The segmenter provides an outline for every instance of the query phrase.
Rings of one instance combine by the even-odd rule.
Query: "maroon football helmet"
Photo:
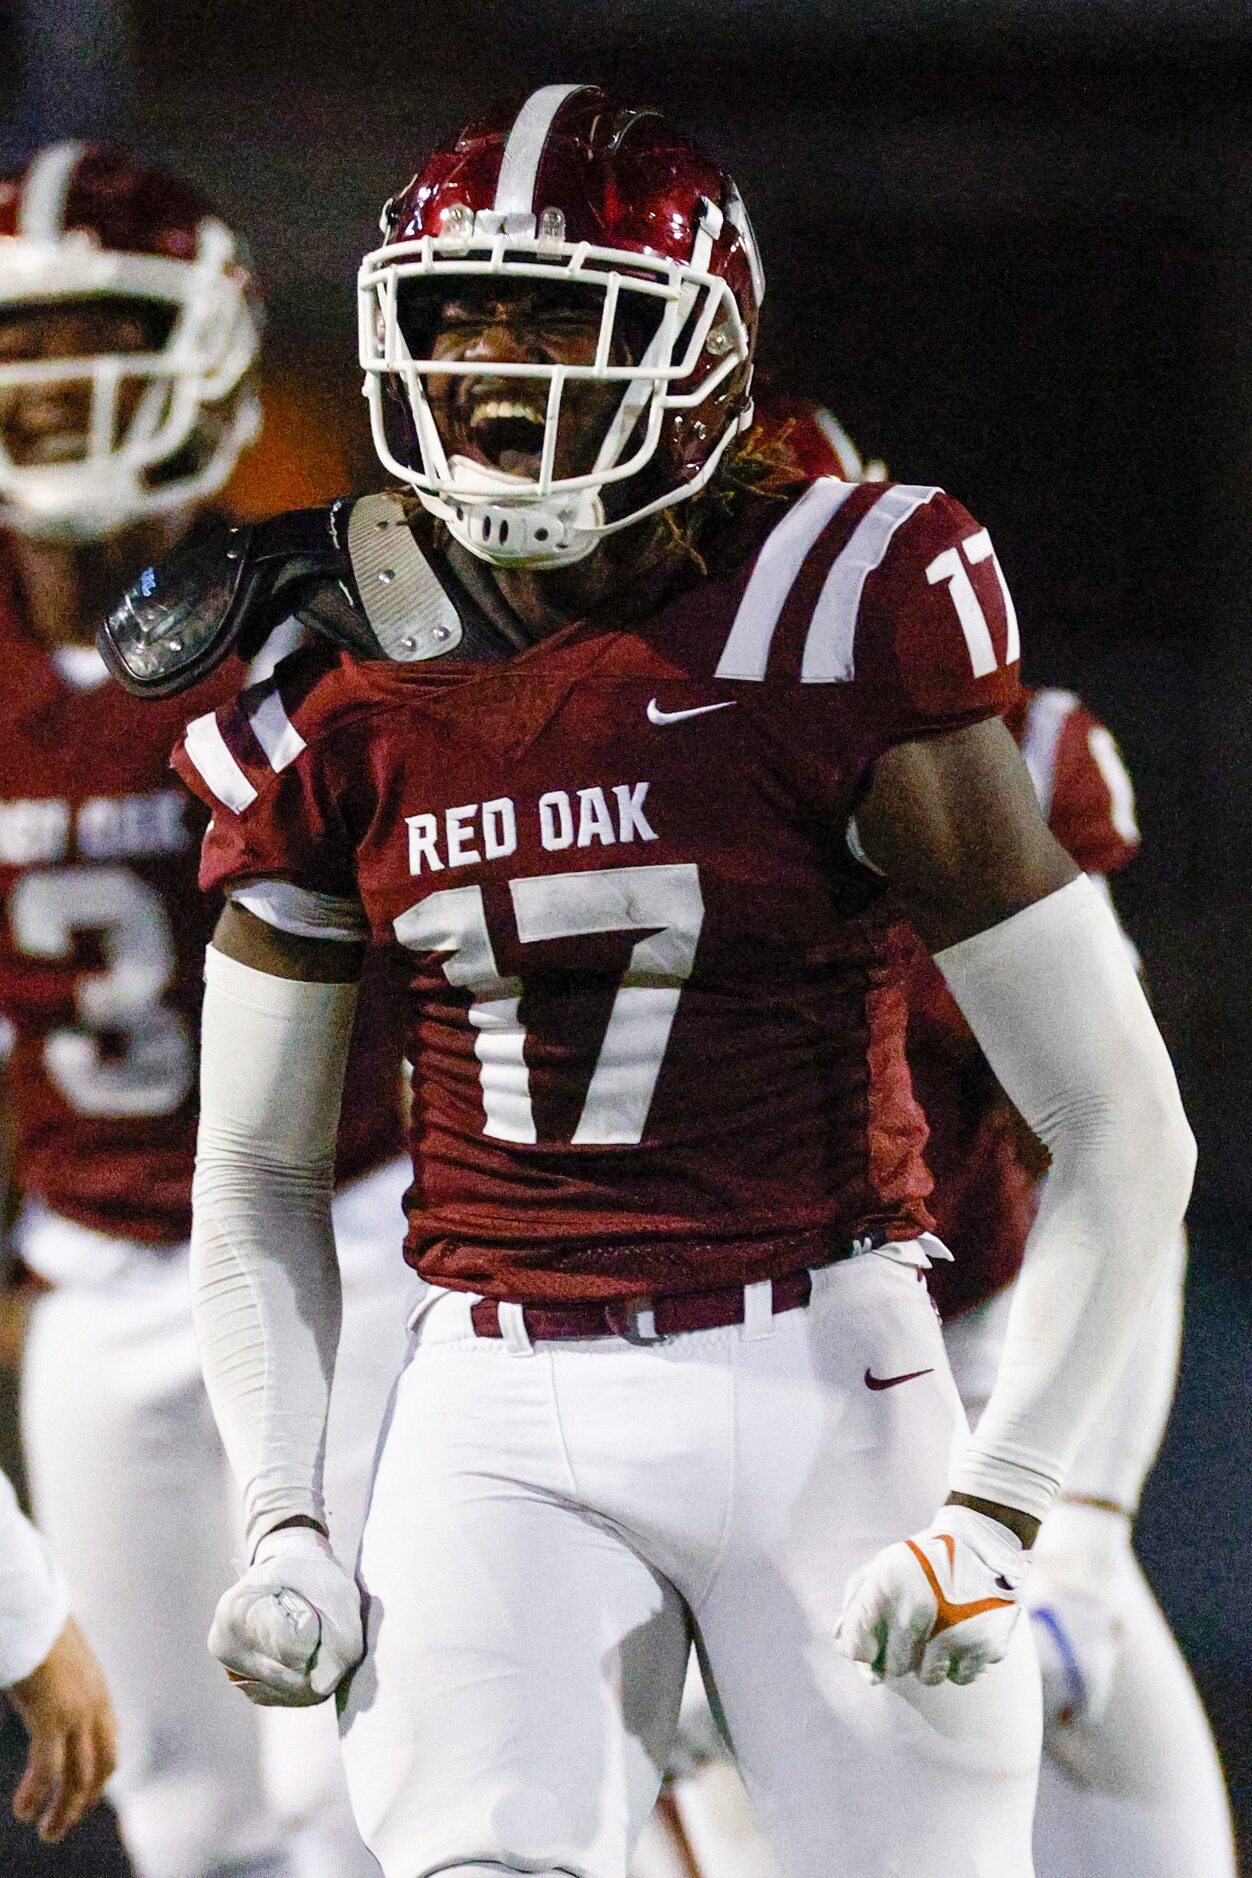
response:
[[[26,309],[66,302],[128,301],[155,314],[155,348],[147,352],[0,362],[0,396],[41,383],[81,381],[90,389],[89,416],[81,450],[66,460],[36,465],[16,463],[0,430],[0,523],[26,532],[79,541],[97,539],[148,514],[188,510],[224,485],[241,450],[257,432],[260,410],[248,376],[258,350],[258,311],[251,278],[235,237],[198,192],[166,172],[145,167],[123,152],[67,142],[46,146],[15,172],[0,179],[0,322]],[[137,395],[118,397],[127,380]]]
[[[374,439],[380,458],[473,553],[499,565],[554,566],[580,559],[605,536],[695,494],[709,482],[732,439],[752,423],[751,364],[764,279],[748,216],[732,178],[653,112],[624,109],[595,87],[562,85],[536,91],[522,107],[471,125],[432,158],[382,212],[384,245],[365,257],[359,276],[360,346]],[[446,450],[432,411],[429,380],[436,374],[483,375],[483,364],[430,357],[436,320],[422,328],[414,309],[488,277],[560,284],[572,295],[593,295],[600,335],[592,364],[491,363],[490,378],[514,378],[537,437],[538,474],[521,477]],[[557,476],[555,467],[565,385],[586,379],[622,387],[587,474]]]

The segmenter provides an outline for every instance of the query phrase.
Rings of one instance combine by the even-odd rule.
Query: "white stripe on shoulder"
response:
[[[1109,791],[1110,799],[1110,817],[1115,831],[1127,844],[1137,844],[1141,838],[1137,818],[1133,784],[1115,739],[1103,725],[1093,724],[1088,733],[1088,749]]]
[[[916,511],[942,492],[937,486],[890,485],[863,516],[831,566],[815,609],[803,655],[801,677],[805,683],[845,682],[853,678],[855,635],[865,580],[882,562],[897,531]]]
[[[1021,746],[1023,755],[1044,819],[1050,818],[1055,785],[1058,750],[1065,723],[1079,703],[1077,695],[1071,691],[1055,688],[1044,688],[1037,692],[1028,703]]]
[[[356,897],[338,896],[314,891],[284,880],[259,880],[228,890],[228,899],[274,928],[297,936],[354,943],[369,937],[369,925],[361,902]]]
[[[832,450],[840,466],[841,474],[849,481],[861,481],[864,466],[861,456],[846,431],[831,411],[823,406],[816,406],[814,414],[817,427]]]
[[[542,87],[530,95],[520,109],[505,143],[493,207],[496,212],[506,214],[532,214],[537,212],[534,195],[539,165],[555,117],[566,100],[587,86],[566,84]]]
[[[860,485],[826,477],[813,484],[766,539],[743,595],[715,675],[723,679],[764,680],[773,639],[784,604],[806,558],[825,526]]]
[[[184,743],[188,757],[214,796],[235,813],[241,814],[256,800],[257,792],[226,744],[214,713],[209,713],[193,721],[186,731]]]
[[[66,205],[74,171],[86,147],[78,142],[67,141],[54,144],[39,151],[29,166],[22,184],[16,226],[17,236],[47,241],[57,240],[64,234]]]
[[[290,721],[276,685],[269,680],[260,696],[248,705],[246,714],[250,727],[274,771],[280,772],[294,762],[307,747],[306,742]]]

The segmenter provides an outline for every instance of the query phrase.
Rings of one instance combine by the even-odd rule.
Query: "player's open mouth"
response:
[[[473,407],[468,428],[471,456],[509,474],[535,479],[539,473],[544,434],[544,410],[528,400],[495,396],[482,400]]]

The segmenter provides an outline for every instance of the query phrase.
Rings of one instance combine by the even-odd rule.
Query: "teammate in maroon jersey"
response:
[[[1132,1525],[1172,1404],[1179,1358],[1185,1242],[1179,1233],[1142,1331],[1109,1404],[1089,1430],[1039,1536],[1026,1599],[1044,1675],[1045,1745],[1034,1834],[1040,1878],[1233,1878],[1236,1862],[1228,1799],[1219,1759],[1192,1677],[1132,1551]],[[932,1276],[932,1289],[945,1318],[945,1343],[966,1411],[976,1426],[993,1387],[1015,1280],[1038,1201],[1039,1151],[1010,1110],[941,979],[920,951],[911,986],[910,1058],[915,1089],[932,1129],[927,1154],[936,1183],[933,1205],[939,1231],[955,1257]],[[1007,721],[1018,739],[1043,812],[1064,847],[1100,884],[1135,855],[1139,841],[1132,785],[1112,736],[1071,692],[1049,688],[1027,692]]]
[[[196,1112],[196,1039],[204,948],[213,917],[194,886],[203,814],[168,771],[168,749],[194,700],[144,710],[111,685],[90,639],[96,618],[145,564],[184,534],[254,431],[257,325],[252,286],[233,235],[193,190],[120,154],[53,145],[0,185],[0,600],[0,1014],[12,1038],[5,1075],[22,1206],[16,1249],[45,1286],[32,1312],[23,1378],[24,1436],[37,1511],[68,1574],[75,1608],[104,1663],[117,1701],[122,1745],[114,1795],[130,1857],[141,1878],[374,1870],[348,1815],[333,1726],[309,1733],[290,1717],[266,1726],[267,1742],[207,1666],[203,1640],[235,1546],[235,1521],[195,1352],[186,1273]],[[380,1013],[354,1073],[361,1079],[338,1162],[347,1316],[333,1453],[335,1510],[351,1547],[382,1404],[402,1351],[400,1287],[382,1257],[399,1211],[398,1055]],[[206,706],[237,683],[224,672],[202,698]]]
[[[362,266],[362,347],[380,456],[420,500],[370,499],[331,518],[347,560],[341,591],[387,657],[309,654],[189,730],[176,765],[214,808],[202,876],[233,896],[208,955],[193,1270],[208,1384],[244,1497],[254,1563],[219,1606],[212,1646],[256,1700],[310,1702],[342,1684],[345,1755],[357,1818],[386,1875],[572,1871],[621,1878],[668,1754],[690,1631],[696,1632],[752,1794],[785,1871],[1026,1875],[1039,1742],[1037,1675],[1018,1604],[1031,1541],[1093,1408],[1118,1371],[1186,1200],[1193,1152],[1166,1057],[1107,907],[1047,832],[1002,713],[1016,702],[1017,622],[988,534],[936,487],[781,482],[751,439],[751,357],[763,278],[734,183],[659,120],[582,87],[548,87],[439,152],[385,211],[383,247]],[[335,1313],[325,1177],[363,936],[407,953],[415,1108],[407,1258],[436,1285],[393,1399],[360,1557],[361,1590],[327,1543],[317,1474]],[[1051,1149],[1054,1166],[991,1404],[969,1442],[922,1275],[937,1246],[904,1052],[903,940],[876,868],[905,903],[1016,1104]],[[107,643],[131,683],[170,688],[188,656],[157,577],[112,617]],[[194,606],[198,663],[241,634],[264,578],[247,541],[220,607]],[[239,1383],[264,1368],[264,1403]]]

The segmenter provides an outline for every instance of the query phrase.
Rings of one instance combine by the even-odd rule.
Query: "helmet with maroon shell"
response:
[[[694,495],[709,483],[736,435],[750,428],[752,359],[764,278],[746,207],[731,177],[656,113],[623,108],[594,86],[558,85],[534,92],[520,108],[471,125],[434,156],[382,212],[383,245],[365,257],[359,276],[360,347],[375,446],[385,467],[415,489],[421,501],[474,555],[497,564],[551,568],[590,554],[603,537]],[[536,475],[522,477],[446,451],[428,397],[432,374],[481,374],[483,368],[460,360],[435,360],[415,336],[404,306],[420,282],[436,293],[488,276],[566,284],[572,292],[595,295],[600,331],[594,362],[579,365],[538,361],[492,364],[489,375],[546,382],[546,419]],[[555,469],[565,387],[580,378],[622,387],[587,474],[557,476]]]
[[[133,302],[156,315],[151,351],[0,361],[0,393],[52,381],[85,383],[91,403],[83,448],[66,461],[19,465],[0,432],[0,524],[32,535],[75,542],[98,540],[148,515],[189,511],[224,486],[241,451],[259,429],[259,406],[250,376],[259,345],[259,310],[246,260],[234,235],[197,191],[163,171],[143,166],[125,152],[65,142],[42,147],[22,168],[0,179],[0,319],[24,309],[100,300]]]

